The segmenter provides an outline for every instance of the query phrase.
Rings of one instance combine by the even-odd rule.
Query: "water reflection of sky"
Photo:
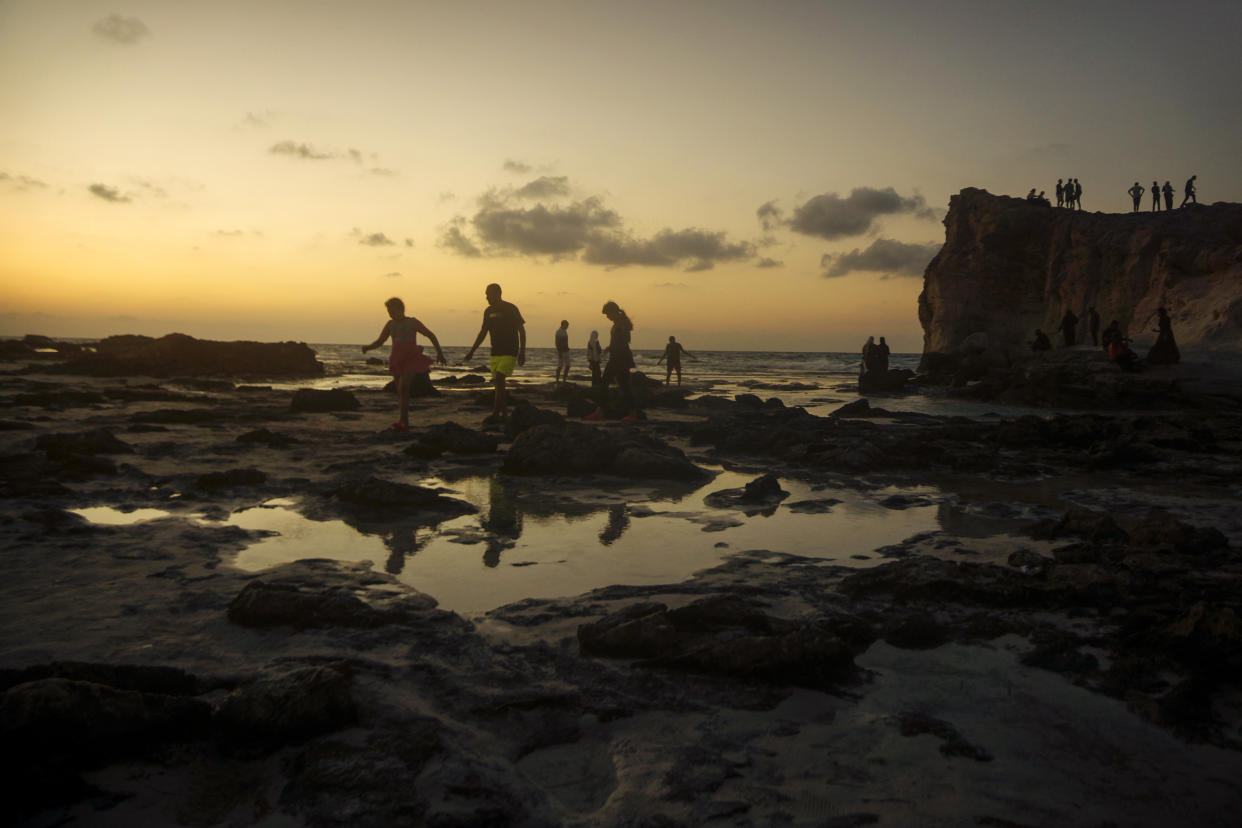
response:
[[[342,520],[313,521],[301,516],[289,501],[273,501],[232,514],[228,522],[243,528],[276,533],[239,552],[234,564],[255,571],[286,561],[312,557],[371,562],[438,600],[443,607],[467,614],[527,598],[575,595],[610,584],[646,585],[681,581],[700,569],[713,566],[735,551],[762,549],[821,558],[848,565],[870,565],[877,560],[854,558],[938,526],[936,505],[894,510],[878,504],[888,493],[860,493],[849,489],[817,490],[791,479],[781,482],[790,495],[783,504],[812,500],[840,500],[821,513],[798,513],[783,505],[768,517],[706,506],[702,499],[709,493],[745,485],[753,477],[724,472],[700,489],[679,492],[628,485],[582,493],[576,482],[563,501],[540,487],[546,483],[496,475],[446,480],[411,481],[442,488],[478,507],[479,513],[449,520],[433,527],[359,531]]]

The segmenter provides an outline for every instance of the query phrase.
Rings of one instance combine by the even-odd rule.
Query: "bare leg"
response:
[[[505,375],[497,372],[494,376],[494,382],[495,386],[493,414],[499,417],[503,417],[505,413],[506,403],[506,380]]]
[[[408,412],[410,392],[411,375],[407,374],[401,374],[397,379],[397,388],[399,400],[399,422],[404,425],[408,426],[409,416]]]
[[[678,385],[680,386],[682,382],[682,372],[680,367],[677,368],[678,380]]]

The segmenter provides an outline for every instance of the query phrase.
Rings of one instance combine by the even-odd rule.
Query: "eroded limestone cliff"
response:
[[[1059,346],[1057,331],[1066,308],[1079,315],[1078,338],[1088,343],[1086,308],[1096,306],[1104,327],[1114,318],[1139,345],[1152,340],[1156,308],[1166,306],[1181,345],[1242,351],[1242,204],[1191,205],[1173,212],[1108,214],[1062,210],[968,187],[950,199],[944,247],[926,268],[918,313],[924,332],[924,356],[958,352],[968,338],[995,356],[1028,354],[1034,330],[1041,327]]]

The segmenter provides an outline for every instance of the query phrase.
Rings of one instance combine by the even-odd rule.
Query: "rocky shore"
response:
[[[519,826],[1234,825],[1242,805],[1242,530],[1242,412],[1214,397],[1174,394],[1146,413],[1092,413],[971,419],[900,413],[900,399],[875,399],[820,418],[771,398],[649,391],[645,423],[582,424],[582,388],[520,383],[508,425],[480,428],[490,401],[464,377],[416,401],[409,435],[385,430],[395,404],[390,394],[277,390],[228,378],[65,376],[46,371],[27,353],[0,375],[0,590],[0,729],[19,770],[12,772],[11,822],[23,825]],[[636,493],[651,485],[707,492],[704,502],[740,528],[784,511],[828,514],[848,492],[882,513],[935,506],[938,527],[845,563],[782,542],[734,549],[723,530],[719,562],[682,582],[607,586],[576,596],[529,599],[464,617],[374,565],[306,558],[248,572],[231,561],[265,534],[227,523],[228,515],[278,498],[312,521],[340,521],[365,533],[428,532],[479,510],[444,480],[501,476],[527,511],[556,518],[604,510],[616,532],[660,511]],[[164,516],[115,526],[90,522],[77,509],[158,510]],[[490,514],[462,549],[513,542]],[[721,468],[750,481],[736,489],[714,482]]]

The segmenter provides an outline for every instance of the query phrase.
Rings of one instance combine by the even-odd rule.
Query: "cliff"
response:
[[[996,359],[1027,355],[1034,330],[1041,327],[1059,347],[1058,326],[1067,307],[1080,317],[1078,338],[1090,345],[1085,309],[1096,306],[1103,327],[1115,318],[1140,347],[1151,343],[1157,306],[1167,307],[1180,345],[1242,352],[1242,204],[1191,205],[1171,212],[1110,214],[1069,211],[968,187],[950,199],[944,246],[926,268],[918,315],[924,331],[924,366],[963,350],[963,344],[976,345]]]

